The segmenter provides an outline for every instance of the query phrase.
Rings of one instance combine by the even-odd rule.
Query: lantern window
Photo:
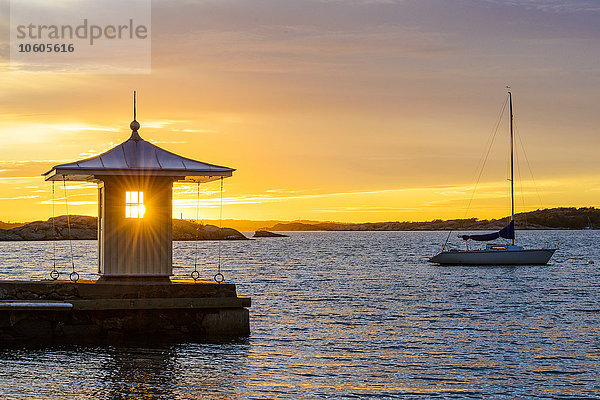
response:
[[[145,208],[143,198],[143,192],[126,192],[126,200],[125,204],[126,218],[144,218]]]

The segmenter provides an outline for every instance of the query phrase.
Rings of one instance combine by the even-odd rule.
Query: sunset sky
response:
[[[523,143],[535,184],[523,152],[518,153],[517,211],[560,206],[598,206],[600,197],[600,2],[591,0],[462,0],[168,1],[152,1],[152,66],[150,74],[88,74],[9,71],[8,1],[0,0],[0,147],[0,221],[26,221],[51,217],[51,185],[40,176],[54,165],[97,154],[129,138],[132,115],[132,91],[137,89],[140,136],[164,148],[194,159],[236,168],[234,176],[225,180],[223,217],[236,219],[325,220],[363,222],[473,217],[487,218],[507,215],[507,120],[503,120],[470,208],[466,211],[481,159],[510,84],[514,97],[517,144]],[[95,185],[71,183],[67,187],[70,213],[97,215]],[[174,216],[196,217],[194,187],[176,186]],[[218,182],[203,185],[200,218],[213,219],[218,216]],[[56,204],[57,214],[64,214],[64,205]]]

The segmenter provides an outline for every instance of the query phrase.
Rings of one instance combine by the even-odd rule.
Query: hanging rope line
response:
[[[481,178],[493,144],[499,128],[501,121],[503,115],[509,98],[507,97],[505,101],[501,111],[497,119],[489,145],[486,152],[481,166],[478,174],[477,179],[467,206],[463,219],[465,218],[469,210],[477,188]]]
[[[197,185],[196,210],[196,217],[195,222],[196,226],[195,233],[195,237],[194,260],[194,270],[191,274],[192,280],[197,281],[200,275],[197,269],[198,253],[198,236],[199,226],[198,222],[199,218],[200,196],[200,183],[198,180]]]
[[[224,281],[224,277],[221,271],[221,254],[222,242],[223,238],[220,238],[218,245],[218,271],[215,275],[213,279],[219,284]],[[221,177],[220,182],[220,203],[219,226],[219,234],[222,235],[222,224],[223,202],[223,177]]]
[[[72,271],[69,277],[71,281],[76,282],[79,280],[79,274],[75,271],[74,258],[73,248],[72,243],[70,223],[70,216],[68,206],[68,202],[65,176],[63,174],[63,183],[65,200],[65,204],[67,216],[68,237],[70,249],[70,254],[72,267]]]
[[[55,216],[55,181],[52,181],[52,220],[53,242],[53,268],[50,274],[51,280],[57,280],[60,274],[56,269],[56,239]]]
[[[531,178],[532,178],[532,182],[537,195],[540,207],[540,208],[544,208],[542,200],[531,168],[527,154],[517,127],[516,123],[515,121],[514,126],[515,132],[520,144],[521,149],[525,158]]]
[[[510,157],[511,153],[510,146],[506,151],[506,195],[504,200],[506,205],[505,204],[506,209],[511,209],[511,185],[513,184],[511,181],[511,161]],[[513,216],[507,216],[506,224],[510,223],[511,217]],[[510,241],[507,239],[503,239],[508,243]],[[518,156],[516,156],[517,162],[518,167]]]
[[[525,152],[521,143],[520,149],[517,145],[515,153],[517,172],[519,181],[519,185],[520,195],[522,207],[522,212],[526,212],[525,197],[525,193],[523,189],[523,182],[521,170],[521,165],[520,154],[519,150]],[[526,229],[528,225],[526,214],[524,215],[522,219]]]
[[[496,122],[492,131],[487,141],[489,143],[486,150],[480,159],[478,163],[478,168],[476,168],[475,176],[477,176],[477,178],[465,211],[463,218],[464,220],[466,218],[482,175],[483,171],[489,156],[493,144],[496,136],[509,99],[508,94],[505,99],[501,110],[497,117]],[[443,246],[442,245],[442,250],[445,250],[453,230],[450,230],[448,234],[445,242]]]

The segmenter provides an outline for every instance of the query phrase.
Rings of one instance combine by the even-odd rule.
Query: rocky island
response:
[[[271,231],[259,230],[257,232],[256,230],[253,236],[253,237],[258,238],[262,238],[281,237],[289,237],[288,235],[270,232]]]
[[[54,219],[55,234],[53,231],[53,223],[52,218],[45,221],[37,221],[29,223],[9,229],[0,229],[0,241],[29,241],[64,240],[69,239],[69,229],[67,216],[59,216]],[[222,228],[212,225],[204,225],[188,220],[173,219],[173,241],[197,240],[247,240],[248,238],[238,231],[230,228]],[[70,237],[74,240],[97,240],[97,218],[91,216],[73,215],[69,216],[70,230]]]

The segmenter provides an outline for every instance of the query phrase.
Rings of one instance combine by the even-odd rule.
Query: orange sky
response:
[[[7,34],[0,36],[0,220],[21,221],[50,217],[50,185],[39,176],[56,164],[94,155],[128,139],[132,90],[138,90],[138,117],[141,137],[184,156],[236,168],[233,178],[225,180],[223,217],[243,219],[370,221],[507,216],[507,141],[505,120],[468,213],[465,207],[471,195],[477,167],[506,95],[504,87],[509,83],[514,91],[516,124],[535,178],[534,186],[522,152],[518,158],[523,185],[517,183],[517,211],[556,206],[599,206],[600,172],[598,168],[600,73],[597,62],[600,12],[590,1],[310,1],[286,2],[274,1],[234,2],[152,2],[152,68],[149,74],[10,73]],[[92,185],[68,184],[70,212],[96,215],[96,192]],[[176,186],[174,215],[195,218],[195,188]],[[218,182],[203,185],[201,218],[213,219],[218,216]],[[0,12],[7,14],[7,0],[0,0]],[[7,33],[6,21],[0,24],[1,33]],[[64,214],[64,206],[57,205],[57,214]]]

